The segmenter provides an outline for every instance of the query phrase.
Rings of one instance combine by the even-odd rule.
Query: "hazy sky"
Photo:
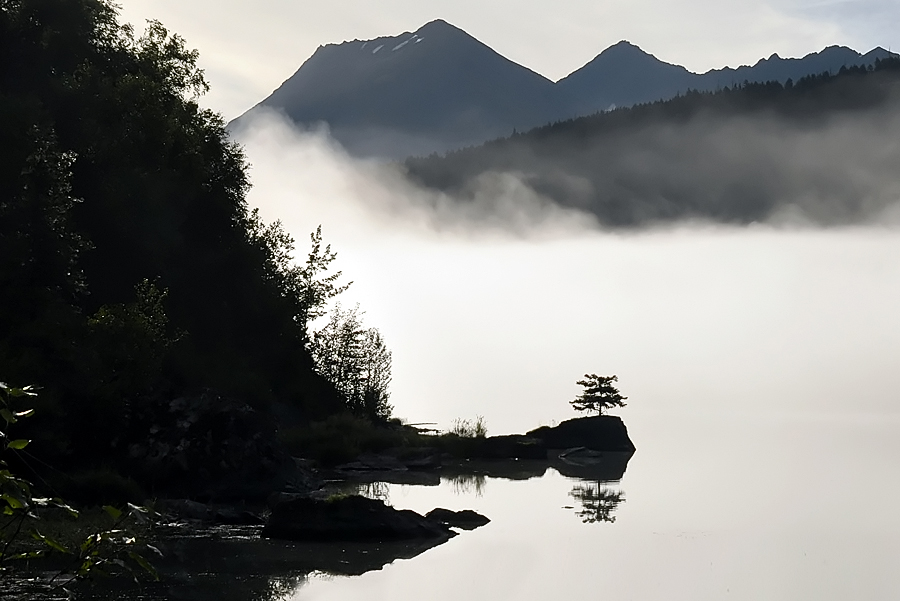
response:
[[[333,0],[326,2],[275,0],[192,0],[121,0],[124,19],[140,27],[146,19],[157,19],[187,39],[189,46],[199,49],[212,89],[203,103],[232,119],[264,98],[290,76],[320,45],[412,31],[438,17],[462,28],[507,57],[556,81],[581,66],[607,47],[625,38],[665,61],[680,64],[698,72],[720,67],[750,64],[775,52],[784,57],[801,56],[834,44],[848,45],[864,52],[876,46],[900,48],[900,2],[893,0],[771,0],[764,2],[741,0],[558,0],[554,3],[514,0],[385,0],[377,3],[360,0]]]

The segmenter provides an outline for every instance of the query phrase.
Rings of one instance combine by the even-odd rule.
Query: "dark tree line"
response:
[[[196,99],[208,89],[194,51],[155,21],[140,36],[117,20],[115,5],[110,0],[0,0],[0,368],[6,382],[42,385],[33,437],[44,439],[33,447],[57,458],[108,457],[115,437],[130,428],[129,421],[147,403],[208,390],[302,422],[346,410],[345,398],[317,369],[309,348],[308,321],[322,314],[324,303],[342,290],[335,275],[324,274],[333,254],[316,233],[308,263],[296,266],[289,259],[294,243],[277,224],[266,225],[246,206],[247,164],[240,148],[228,138],[220,115],[199,107]]]

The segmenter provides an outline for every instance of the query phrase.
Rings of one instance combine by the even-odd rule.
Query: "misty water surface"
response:
[[[899,451],[897,424],[849,426],[799,421],[777,425],[716,419],[672,424],[642,443],[621,483],[607,485],[625,496],[614,512],[615,523],[584,523],[570,494],[576,483],[550,470],[543,478],[525,481],[486,479],[478,496],[473,489],[462,495],[446,480],[440,488],[391,486],[388,497],[394,505],[425,511],[437,505],[475,508],[494,519],[488,526],[463,534],[413,559],[397,561],[381,570],[354,577],[314,575],[287,598],[300,600],[399,599],[500,599],[614,598],[642,600],[797,599],[895,599],[900,592],[895,566],[900,553],[900,522],[894,509],[898,490],[893,459]]]
[[[306,237],[318,224],[339,254],[338,265],[354,283],[343,302],[361,304],[368,325],[380,328],[394,356],[393,402],[397,416],[447,427],[453,418],[485,415],[491,434],[518,432],[573,416],[567,402],[578,392],[574,381],[586,372],[617,375],[630,406],[620,411],[638,448],[621,485],[626,497],[613,524],[585,524],[563,507],[572,484],[556,474],[524,482],[488,481],[483,496],[455,497],[448,487],[391,490],[393,504],[423,510],[451,503],[484,511],[495,522],[412,559],[354,579],[314,578],[294,594],[297,599],[435,599],[556,598],[567,595],[608,595],[624,599],[891,599],[900,596],[895,566],[900,556],[897,461],[900,456],[900,371],[896,367],[900,340],[900,234],[891,224],[822,230],[762,224],[740,229],[696,224],[624,234],[594,230],[588,218],[550,206],[509,181],[490,207],[457,209],[446,199],[425,198],[385,167],[348,161],[321,137],[299,137],[280,131],[246,139],[255,187],[250,197],[268,219],[281,218],[304,250]]]

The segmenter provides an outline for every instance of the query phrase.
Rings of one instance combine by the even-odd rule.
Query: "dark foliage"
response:
[[[194,52],[158,23],[150,23],[142,37],[118,23],[114,5],[107,0],[0,0],[0,315],[0,364],[9,380],[43,384],[35,436],[45,443],[34,447],[57,457],[101,457],[110,452],[113,438],[148,399],[171,398],[210,389],[263,410],[304,419],[329,415],[341,406],[333,387],[314,372],[302,323],[303,301],[287,283],[277,251],[282,243],[246,208],[246,163],[241,151],[227,136],[220,116],[199,107],[195,99],[207,89]]]

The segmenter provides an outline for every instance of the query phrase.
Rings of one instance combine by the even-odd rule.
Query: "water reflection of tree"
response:
[[[582,482],[574,486],[570,494],[582,507],[575,513],[586,523],[593,523],[602,522],[613,523],[616,519],[613,513],[620,503],[624,502],[624,492],[614,489],[601,482]]]
[[[356,485],[356,494],[369,498],[380,500],[387,504],[390,504],[390,488],[387,482],[379,482],[358,483]]]
[[[462,495],[468,495],[474,493],[476,497],[482,497],[486,487],[487,477],[483,474],[456,474],[445,478],[450,484],[455,494]]]

